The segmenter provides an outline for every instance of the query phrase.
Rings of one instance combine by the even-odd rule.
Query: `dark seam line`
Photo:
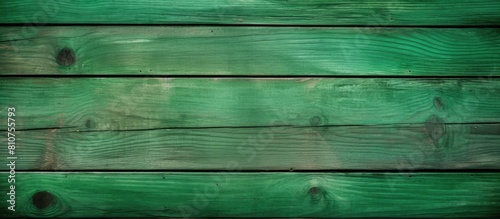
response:
[[[372,127],[385,128],[383,127],[391,128],[403,126],[410,126],[425,125],[425,122],[416,122],[414,123],[403,123],[383,124],[363,125],[355,124],[333,125],[304,126],[294,125],[287,125],[265,126],[217,126],[195,127],[176,127],[154,128],[138,129],[116,130],[74,130],[69,132],[82,132],[80,133],[89,132],[128,132],[145,131],[168,130],[184,130],[225,129],[246,129],[269,128],[294,128],[298,129],[305,128],[315,128],[342,127]],[[499,125],[500,122],[470,122],[468,123],[438,123],[444,125]],[[28,131],[51,130],[57,129],[59,130],[71,128],[80,128],[75,126],[69,127],[54,127],[44,128],[22,129],[16,129],[16,131]],[[1,134],[6,131],[0,131]]]
[[[417,169],[413,170],[404,168],[406,169],[385,169],[381,170],[359,169],[334,169],[312,170],[290,169],[272,170],[250,169],[246,170],[230,171],[222,169],[167,169],[145,170],[116,170],[94,169],[57,170],[16,170],[16,172],[23,172],[50,173],[55,172],[62,173],[66,172],[70,173],[75,172],[82,173],[86,172],[91,173],[99,172],[108,173],[142,173],[140,172],[149,173],[180,173],[184,172],[189,173],[219,173],[223,172],[228,173],[291,173],[289,172],[298,173],[399,173],[403,174],[422,173],[468,173],[472,174],[477,173],[500,173],[500,169]],[[3,170],[1,172],[7,172],[9,171]]]
[[[254,24],[246,24],[202,23],[143,23],[145,24],[135,23],[132,24],[128,23],[0,23],[0,27],[5,26],[34,26],[38,27],[49,26],[147,26],[170,27],[168,26],[177,27],[285,27],[283,28],[294,27],[314,28],[318,27],[361,28],[458,28],[499,28],[500,24],[468,24],[446,25],[423,25],[419,24],[411,25],[396,25],[364,24],[350,24],[346,25],[332,24],[284,24],[262,24],[258,23]]]
[[[474,76],[470,75],[464,76],[409,76],[387,75],[160,75],[122,75],[118,74],[108,75],[101,74],[85,75],[50,75],[28,74],[17,75],[15,74],[4,74],[0,75],[0,79],[17,78],[70,78],[72,79],[87,78],[155,78],[226,78],[243,79],[248,78],[248,79],[271,78],[285,78],[289,79],[298,78],[298,79],[305,78],[356,78],[364,79],[375,78],[398,79],[440,79],[438,80],[447,79],[496,79],[500,78],[500,75],[480,75]]]

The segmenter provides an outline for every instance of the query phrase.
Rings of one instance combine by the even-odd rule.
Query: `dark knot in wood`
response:
[[[57,59],[59,64],[63,66],[69,66],[73,65],[76,61],[76,56],[74,50],[73,50],[69,48],[63,48],[59,53]]]
[[[309,194],[311,203],[316,204],[320,203],[322,201],[326,201],[326,192],[319,187],[315,186],[311,187],[310,186],[308,193]]]
[[[32,196],[32,201],[33,205],[39,209],[44,209],[55,204],[56,203],[56,199],[53,195],[46,191],[39,191]]]
[[[309,193],[314,196],[317,195],[318,195],[318,194],[320,190],[318,187],[312,187],[309,189]]]
[[[433,101],[435,108],[439,111],[443,110],[444,106],[444,104],[441,98],[439,97],[435,97]]]
[[[93,120],[89,119],[88,118],[85,122],[85,127],[91,129],[89,128],[93,128],[95,125]]]

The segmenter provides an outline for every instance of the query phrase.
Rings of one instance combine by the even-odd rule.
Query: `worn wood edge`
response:
[[[9,24],[18,24],[33,23],[38,25],[44,24],[208,24],[251,25],[360,25],[383,26],[414,25],[499,25],[500,16],[496,13],[500,10],[498,1],[491,0],[450,2],[442,0],[423,2],[385,1],[352,1],[348,2],[315,0],[309,1],[289,0],[285,2],[260,0],[250,1],[224,1],[196,0],[188,2],[148,0],[137,3],[122,0],[118,1],[104,0],[97,5],[93,2],[81,0],[75,1],[63,0],[40,2],[33,0],[4,0],[3,6],[0,10],[0,23]]]

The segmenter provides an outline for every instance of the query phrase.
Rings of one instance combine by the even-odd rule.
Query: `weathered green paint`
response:
[[[178,170],[223,171],[229,162],[238,162],[241,170],[279,170],[283,171],[296,170],[376,170],[409,171],[427,169],[441,170],[496,169],[500,168],[500,124],[457,124],[443,125],[431,120],[424,124],[368,126],[347,126],[298,128],[286,127],[252,128],[182,129],[169,129],[134,131],[70,131],[63,129],[53,129],[17,132],[17,152],[22,159],[16,166],[16,170],[107,170]],[[0,147],[0,154],[7,154],[7,147]],[[7,145],[6,138],[0,138],[0,145]],[[5,157],[0,157],[0,163],[8,163]],[[9,166],[1,165],[0,170],[8,170]],[[100,121],[91,121],[91,127]]]
[[[500,24],[500,3],[495,0],[462,0],[458,1],[440,0],[415,1],[407,0],[355,0],[351,1],[339,0],[258,0],[244,1],[222,0],[192,0],[188,1],[170,0],[144,0],[140,1],[118,0],[64,0],[48,1],[26,0],[3,0],[0,9],[0,23],[36,23],[41,24],[50,23],[123,24],[266,24],[307,25],[366,25],[379,26],[402,25],[496,25]]]
[[[487,79],[424,79],[352,78],[100,78],[5,78],[0,81],[0,115],[6,115],[7,106],[14,106],[18,115],[15,126],[20,130],[61,128],[72,131],[101,130],[129,130],[189,128],[272,126],[281,125],[300,127],[340,125],[374,125],[424,123],[430,120],[440,124],[463,123],[499,123],[500,113],[500,103],[498,95],[500,87],[500,80],[495,78]]]
[[[68,75],[99,74],[157,75],[286,75],[290,76],[303,75],[335,75],[339,76],[352,75],[433,76],[500,76],[500,28],[468,28],[464,29],[436,28],[328,28],[294,27],[146,27],[101,26],[95,27],[82,26],[76,27],[36,27],[37,34],[33,36],[25,36],[22,27],[4,27],[0,29],[0,74],[31,74]],[[60,56],[65,54],[74,56]]]
[[[329,217],[498,217],[500,213],[500,173],[493,173],[500,168],[500,79],[490,76],[500,76],[500,2],[496,0],[365,1],[315,0],[306,1],[146,0],[137,2],[125,0],[58,0],[54,1],[4,0],[0,6],[0,24],[15,24],[0,28],[0,115],[6,115],[7,107],[16,107],[16,172],[16,213],[7,212],[7,201],[0,202],[0,218],[19,217]],[[213,78],[83,78],[79,75],[205,75]],[[7,165],[0,165],[0,192],[8,194]],[[72,74],[76,78],[8,78],[27,74],[56,76]],[[476,76],[471,78],[402,78],[408,76]],[[251,76],[247,78],[217,78],[216,75]],[[104,26],[96,24],[139,24],[135,26]],[[160,172],[91,172],[100,171],[164,171]],[[309,76],[339,76],[335,78],[303,78]],[[491,173],[472,173],[475,169],[491,170]],[[256,78],[260,76],[286,76],[290,78]],[[347,78],[342,76],[373,76],[369,78]],[[139,26],[143,24],[164,24],[168,26]],[[48,23],[75,26],[44,26]],[[7,155],[5,146],[0,148],[0,154]],[[258,173],[268,169],[282,172]],[[380,75],[400,78],[372,78]],[[6,138],[0,138],[0,145],[6,145]],[[192,26],[198,24],[211,24],[220,26]],[[173,26],[168,24],[187,24],[191,26]],[[428,174],[425,170],[443,171]],[[283,172],[305,170],[317,172]],[[4,156],[0,162],[9,163]]]
[[[1,115],[10,106],[16,107],[17,146],[24,159],[17,168],[25,170],[131,170],[185,170],[222,170],[228,159],[240,162],[243,170],[279,170],[298,169],[317,170],[340,169],[382,170],[417,169],[495,169],[499,167],[498,155],[500,106],[498,94],[500,80],[494,79],[473,80],[467,79],[300,78],[127,78],[4,78],[0,83]],[[3,144],[7,139],[0,139]]]
[[[151,217],[159,216],[180,217],[233,217],[237,216],[252,217],[398,217],[492,217],[500,215],[500,173],[418,173],[414,174],[392,173],[229,173],[95,173],[28,173],[17,174],[17,205],[16,216],[44,217]],[[2,201],[0,205],[0,213],[3,218],[13,216],[5,210],[8,202]],[[2,193],[8,192],[5,186],[1,186]],[[3,172],[0,176],[5,179],[7,175]],[[7,181],[1,180],[0,184],[5,185]]]

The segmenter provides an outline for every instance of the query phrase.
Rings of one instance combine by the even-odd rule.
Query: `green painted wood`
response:
[[[240,170],[279,170],[283,171],[296,170],[380,170],[409,171],[426,169],[441,170],[500,169],[500,124],[453,124],[443,125],[432,120],[424,124],[372,126],[347,126],[298,128],[284,127],[260,128],[180,129],[169,129],[134,131],[70,131],[56,129],[16,132],[16,152],[22,160],[16,166],[16,170],[63,170],[67,171],[82,170],[193,170],[203,171],[224,170],[229,163],[237,163]],[[7,147],[0,147],[0,154],[7,154]],[[0,138],[0,145],[7,145],[6,138]],[[6,157],[0,157],[0,163],[9,163]],[[9,166],[1,165],[0,170],[8,170]],[[0,136],[5,136],[5,132],[0,132]]]
[[[52,217],[150,217],[160,216],[181,217],[312,217],[478,217],[492,217],[500,215],[500,173],[419,173],[410,175],[401,173],[208,173],[66,173],[27,173],[16,174],[17,209],[14,215],[6,211],[7,201],[0,202],[0,213],[2,217],[21,216]],[[1,180],[2,192],[8,192],[5,181]],[[6,173],[1,173],[1,178],[7,178]]]
[[[16,127],[20,130],[61,128],[74,131],[99,130],[130,130],[192,128],[291,126],[298,127],[344,125],[374,125],[424,123],[429,120],[441,124],[464,123],[499,123],[500,113],[500,103],[498,95],[500,87],[500,80],[495,78],[485,79],[417,79],[355,78],[5,78],[0,81],[0,115],[6,115],[8,106],[15,106],[17,114]]]
[[[493,0],[463,0],[459,1],[435,0],[422,1],[394,0],[387,1],[377,0],[357,0],[353,1],[335,0],[311,0],[307,1],[295,0],[279,1],[258,0],[246,1],[214,0],[195,0],[187,1],[165,0],[145,0],[139,1],[117,0],[61,0],[47,1],[25,0],[3,0],[0,9],[0,23],[56,23],[119,24],[271,24],[304,25],[373,25],[377,26],[400,25],[487,25],[500,24],[500,2]]]
[[[139,75],[318,75],[339,75],[448,76],[500,76],[500,36],[498,28],[465,29],[433,28],[334,28],[272,27],[168,27],[136,26],[132,27],[114,26],[90,26],[67,27],[37,27],[35,36],[25,35],[26,31],[20,27],[4,27],[0,29],[0,75],[38,74],[61,75],[118,74]]]
[[[145,170],[222,170],[229,159],[238,162],[244,170],[320,170],[337,169],[384,170],[443,169],[497,169],[499,165],[499,109],[498,92],[500,80],[494,79],[473,80],[467,79],[301,78],[201,78],[6,78],[0,81],[0,114],[6,114],[7,107],[16,107],[17,151],[24,157],[18,168],[22,170]],[[0,144],[6,145],[7,139],[1,138]],[[7,152],[5,146],[0,151]]]

